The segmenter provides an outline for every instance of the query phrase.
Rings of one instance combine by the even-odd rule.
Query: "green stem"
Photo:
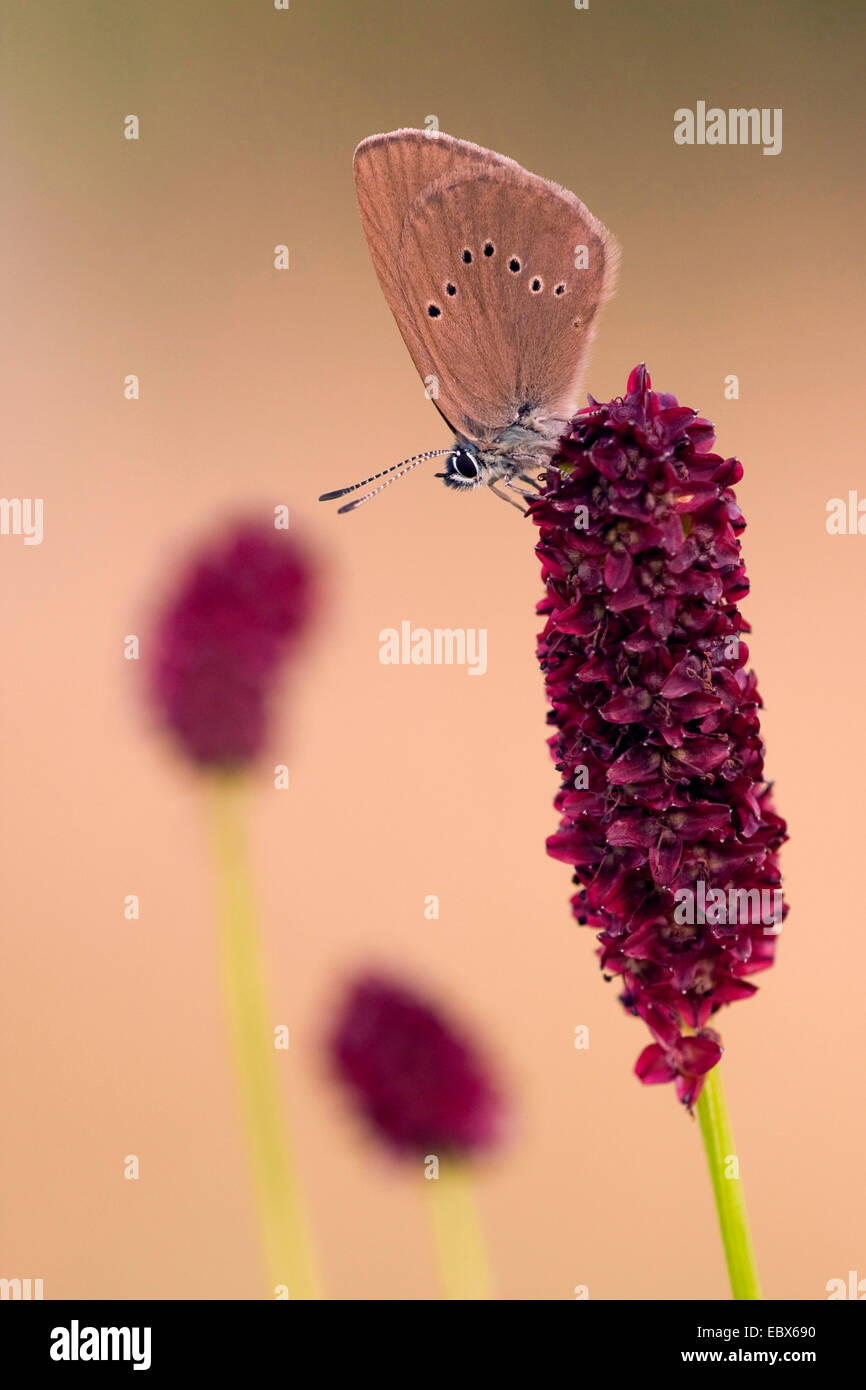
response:
[[[697,1110],[713,1187],[733,1297],[737,1300],[758,1300],[762,1298],[750,1233],[742,1181],[739,1176],[739,1165],[733,1133],[726,1106],[719,1064],[707,1074],[697,1105]]]
[[[284,1286],[290,1299],[314,1299],[319,1297],[315,1269],[300,1198],[296,1186],[284,1118],[274,1046],[274,1026],[267,1004],[264,969],[257,934],[252,875],[247,853],[242,810],[243,785],[240,777],[220,774],[209,781],[208,808],[217,877],[221,963],[229,1028],[252,1169],[256,1202],[273,1293]]]
[[[427,1188],[441,1280],[445,1298],[449,1300],[490,1300],[490,1277],[480,1219],[475,1199],[472,1174],[465,1163],[445,1156],[437,1179],[424,1180]]]

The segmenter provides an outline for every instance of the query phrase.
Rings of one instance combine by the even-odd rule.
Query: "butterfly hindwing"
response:
[[[472,439],[493,437],[521,418],[569,418],[577,406],[581,375],[600,306],[612,291],[617,253],[611,237],[575,196],[505,160],[447,173],[418,193],[403,219],[398,262],[401,295],[411,321],[411,337],[403,333],[421,377],[436,377],[439,407],[457,429]]]

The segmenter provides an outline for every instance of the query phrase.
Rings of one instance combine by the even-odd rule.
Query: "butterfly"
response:
[[[616,240],[572,192],[529,172],[508,157],[438,132],[404,129],[365,138],[354,153],[355,182],[361,220],[377,277],[409,352],[431,398],[455,438],[450,448],[426,450],[352,486],[324,494],[319,500],[336,500],[376,482],[374,489],[338,508],[341,513],[356,509],[429,458],[448,455],[441,477],[447,487],[466,491],[485,485],[506,501],[514,500],[496,487],[499,482],[518,494],[529,495],[519,482],[534,484],[529,471],[550,462],[564,427],[577,410],[580,384],[599,309],[613,292],[618,259]]]

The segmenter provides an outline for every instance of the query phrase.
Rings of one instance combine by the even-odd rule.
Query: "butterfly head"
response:
[[[475,441],[456,433],[453,447],[446,458],[444,471],[436,474],[448,488],[459,490],[472,490],[484,485],[489,486],[503,479],[508,480],[522,472],[527,466],[544,465],[553,451],[559,431],[555,422],[543,423],[533,420],[525,423],[519,415],[512,425],[481,440]]]

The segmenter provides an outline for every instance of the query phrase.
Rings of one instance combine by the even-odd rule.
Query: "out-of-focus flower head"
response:
[[[504,1136],[505,1110],[502,1096],[488,1073],[487,1066],[463,1038],[430,1004],[402,985],[370,973],[351,985],[329,1043],[332,1065],[366,1121],[389,1148],[401,1154],[470,1156],[494,1147]]]
[[[712,453],[713,427],[670,395],[654,393],[644,366],[632,371],[625,396],[603,405],[593,401],[573,419],[532,513],[541,533],[537,548],[546,587],[539,652],[556,733],[549,743],[563,782],[555,804],[563,819],[547,850],[575,869],[574,916],[598,932],[602,969],[622,980],[624,1007],[645,1021],[654,1039],[637,1060],[636,1073],[646,1083],[672,1081],[689,1109],[722,1051],[717,1032],[706,1025],[722,1005],[756,992],[747,977],[771,965],[783,911],[777,853],[786,836],[765,780],[757,685],[741,635],[749,630],[736,605],[748,590],[738,539],[745,525],[732,488],[743,474],[740,463]]]
[[[310,619],[313,583],[309,559],[289,532],[261,524],[240,522],[194,556],[158,618],[154,638],[155,648],[151,671],[151,691],[159,719],[169,729],[186,755],[200,766],[230,770],[244,767],[261,751],[266,737],[271,701],[280,666],[293,652]]]

